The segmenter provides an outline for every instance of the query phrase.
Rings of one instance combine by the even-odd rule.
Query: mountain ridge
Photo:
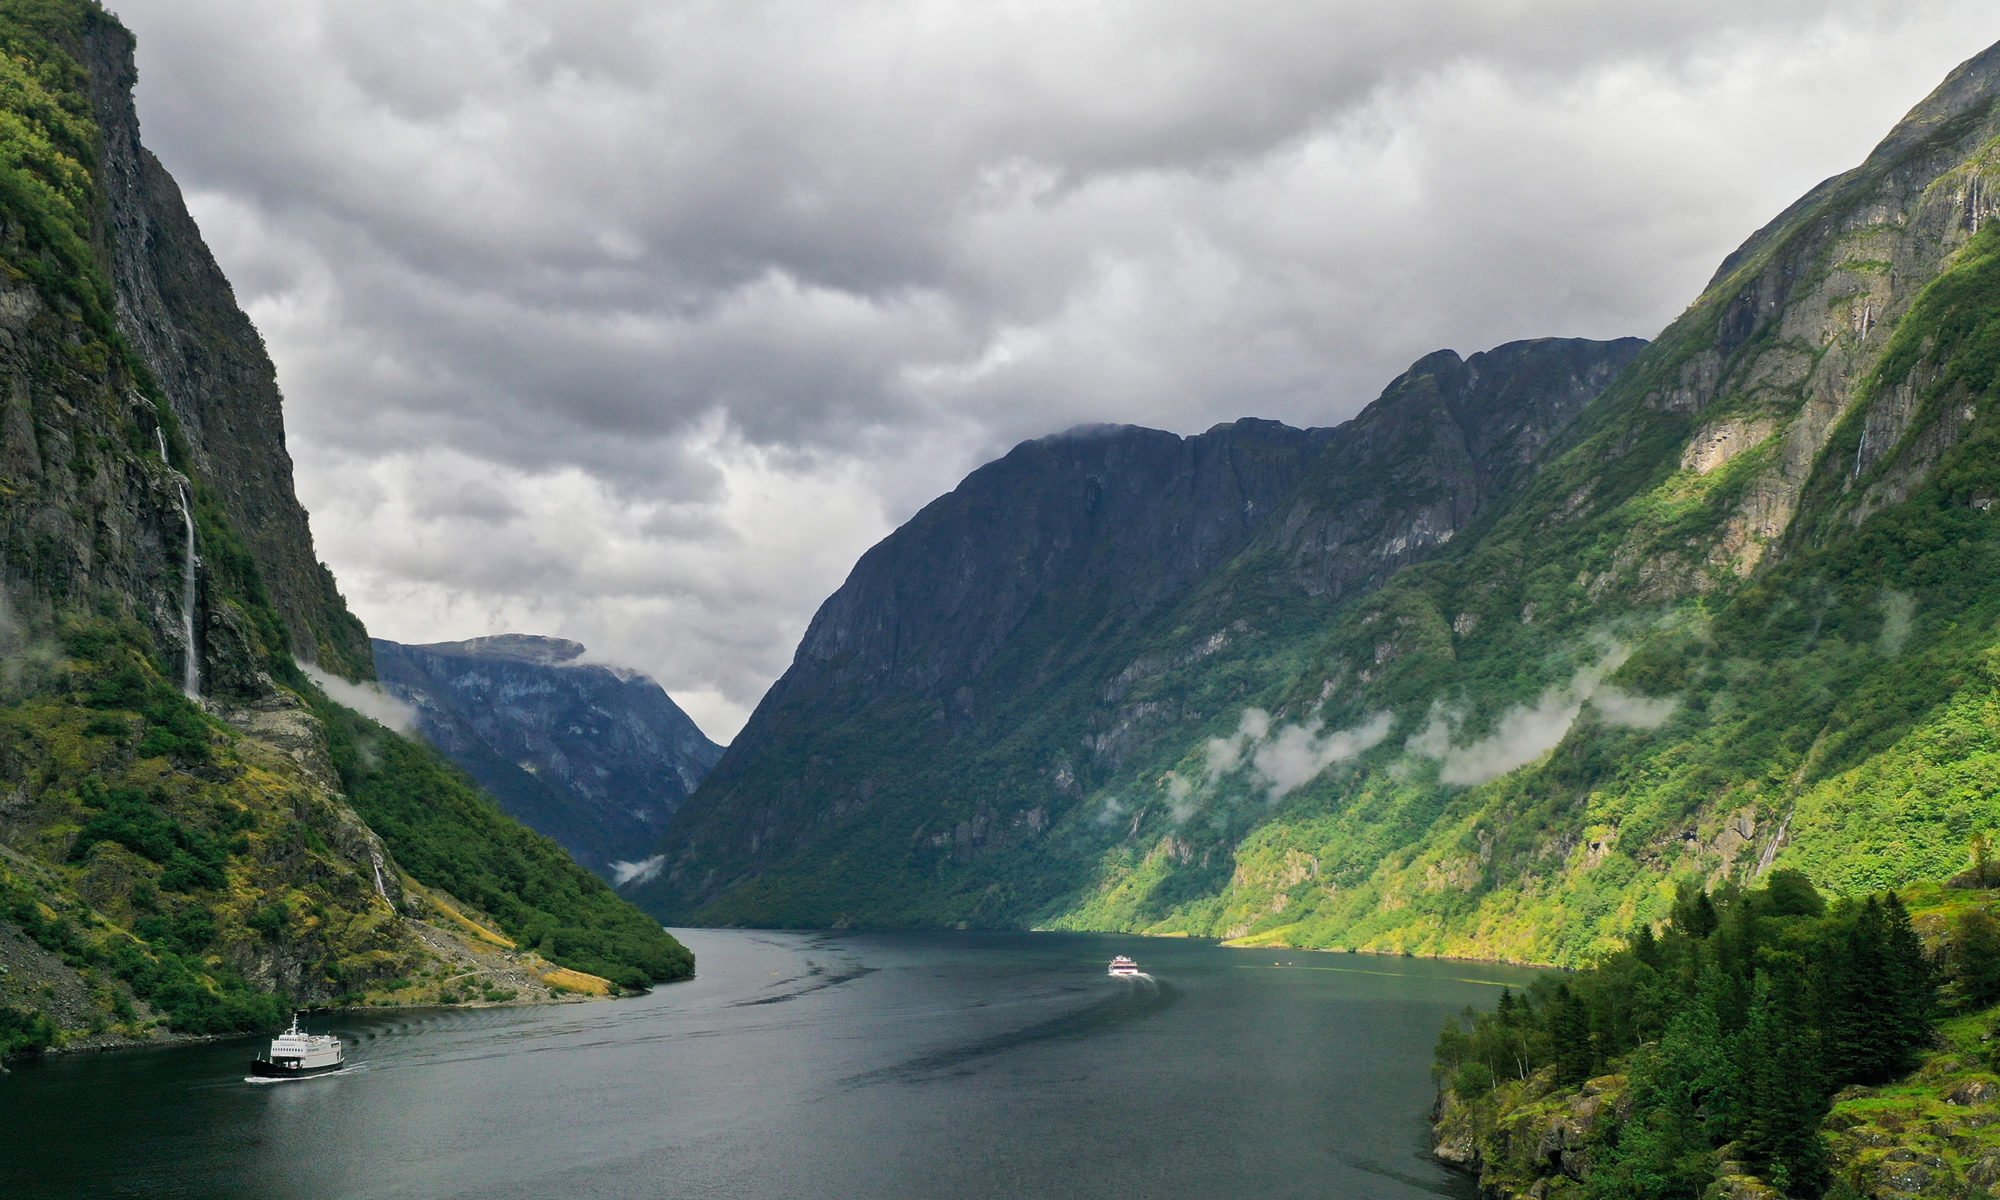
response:
[[[2000,238],[1988,178],[2000,174],[2000,47],[1967,60],[1851,170],[1829,178],[1744,241],[1688,310],[1538,441],[1492,500],[1449,447],[1449,413],[1420,424],[1410,471],[1330,470],[1327,494],[1299,489],[1307,517],[1259,521],[1216,568],[1141,623],[1117,624],[1115,593],[1052,624],[989,627],[972,681],[933,661],[897,679],[869,649],[901,626],[878,618],[869,642],[862,596],[922,595],[926,570],[967,579],[967,566],[901,530],[875,549],[816,619],[792,668],[667,836],[663,877],[629,893],[663,915],[719,923],[1030,924],[1564,963],[1585,961],[1663,912],[1674,887],[1793,866],[1838,893],[1953,871],[1971,832],[2000,825],[2000,709],[1989,659],[1995,556],[1994,408],[2000,372]],[[1439,406],[1464,360],[1425,358],[1390,388],[1410,411]],[[874,691],[810,691],[834,678],[878,681]],[[1317,576],[1289,557],[1342,549]],[[1395,516],[1365,511],[1372,487],[1394,495]],[[998,554],[978,564],[1002,584],[1018,562]],[[820,713],[784,713],[789,696],[820,700]],[[900,553],[909,576],[870,580]],[[1464,483],[1479,503],[1458,506],[1447,483]]]
[[[564,639],[512,634],[412,646],[378,638],[371,642],[380,683],[414,709],[418,729],[523,823],[554,839],[584,866],[609,879],[647,858],[667,821],[722,754],[655,681],[639,672],[581,661],[586,647]]]
[[[1301,430],[1250,418],[1187,437],[1127,425],[1032,440],[987,464],[867,553],[811,623],[792,667],[769,692],[710,778],[668,832],[663,875],[629,893],[675,919],[695,911],[658,898],[673,889],[713,897],[720,865],[764,856],[788,805],[802,826],[850,824],[886,787],[898,791],[899,846],[856,852],[860,862],[892,854],[907,879],[934,852],[962,872],[993,840],[1019,851],[1079,796],[1098,760],[1117,760],[1132,728],[1119,714],[1123,697],[1168,667],[1132,650],[1154,625],[1195,619],[1204,589],[1245,587],[1263,594],[1264,618],[1286,621],[1433,552],[1517,474],[1499,465],[1487,476],[1467,466],[1469,443],[1504,445],[1507,463],[1530,461],[1642,342],[1541,339],[1462,358],[1447,350],[1421,360],[1357,418],[1337,428]],[[978,753],[987,730],[1002,739],[1038,736],[1051,752],[1041,763],[997,762],[977,786],[983,793],[1037,795],[1034,803],[987,799],[951,781],[946,764]],[[1340,524],[1335,509],[1361,496],[1371,502],[1374,533]],[[925,812],[925,792],[960,792],[956,813],[941,825]],[[1288,558],[1289,572],[1233,571],[1244,555]],[[881,756],[870,774],[866,748],[881,728],[907,749]],[[1369,459],[1390,472],[1352,487],[1343,474]],[[710,799],[718,790],[765,790],[744,809]],[[1048,744],[1065,719],[1087,736],[1070,750]],[[812,792],[834,788],[830,815],[804,816]],[[752,907],[744,920],[785,919],[784,910]],[[1296,507],[1310,479],[1322,508]],[[835,922],[851,915],[837,908],[813,918]],[[905,769],[911,778],[887,782],[884,772]],[[1225,631],[1203,660],[1236,637]],[[817,854],[795,840],[784,853]],[[1282,518],[1284,538],[1265,541]]]

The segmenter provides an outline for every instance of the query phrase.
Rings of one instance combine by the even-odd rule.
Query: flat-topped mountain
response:
[[[575,641],[527,635],[500,635],[453,642],[409,646],[377,638],[372,643],[379,680],[413,708],[419,731],[491,793],[512,816],[554,839],[582,864],[609,878],[632,874],[653,851],[665,824],[722,754],[655,681],[638,672],[578,661],[586,651]]]

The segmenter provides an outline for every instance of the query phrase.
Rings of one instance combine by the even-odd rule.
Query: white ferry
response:
[[[341,1040],[329,1034],[308,1034],[301,1029],[295,1012],[290,1028],[272,1040],[268,1057],[252,1060],[251,1074],[258,1077],[299,1078],[336,1071],[344,1067],[344,1050]]]
[[[1115,977],[1126,977],[1137,976],[1141,974],[1140,970],[1136,962],[1132,958],[1122,955],[1117,955],[1109,962],[1108,975]]]

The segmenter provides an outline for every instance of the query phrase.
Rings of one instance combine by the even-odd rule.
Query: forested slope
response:
[[[292,488],[272,367],[160,167],[137,144],[130,35],[91,0],[4,0],[0,5],[0,885],[0,1054],[55,1042],[101,1044],[269,1025],[291,1004],[463,998],[444,983],[462,962],[512,940],[547,950],[505,966],[523,985],[480,994],[547,992],[563,961],[632,985],[688,973],[686,951],[549,843],[515,826],[440,759],[326,700],[299,670],[295,655],[366,675],[367,639],[317,560]],[[465,847],[484,850],[477,870],[464,869]]]
[[[1017,449],[877,547],[821,612],[795,663],[661,846],[668,870],[636,896],[664,914],[719,922],[1038,924],[1574,963],[1613,947],[1635,920],[1663,918],[1682,879],[1720,880],[1789,865],[1843,895],[1949,873],[1971,832],[2000,825],[1996,554],[2000,525],[2000,303],[1993,177],[2000,174],[2000,49],[1962,65],[1855,169],[1829,179],[1744,243],[1683,315],[1646,348],[1539,343],[1423,360],[1359,420],[1334,432],[1280,488],[1237,500],[1227,540],[1176,522],[1181,486],[1201,487],[1198,460],[1109,530],[1082,522],[1139,476],[1054,442]],[[925,614],[960,612],[952,592],[1020,600],[1004,621],[969,608],[964,638],[937,640]],[[940,535],[976,515],[980,528],[1063,533],[1014,546]],[[1027,487],[1019,467],[1063,453],[1078,459],[1062,487]]]

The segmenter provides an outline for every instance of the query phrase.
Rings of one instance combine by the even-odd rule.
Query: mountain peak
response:
[[[435,654],[550,666],[572,663],[585,653],[586,647],[575,641],[549,636],[509,633],[478,637],[459,641],[425,644],[415,647]]]
[[[617,862],[644,859],[664,824],[722,753],[653,679],[611,665],[579,665],[584,646],[562,638],[507,634],[413,647],[378,639],[371,644],[382,684],[414,709],[418,730],[492,794],[509,814],[556,840],[586,867],[610,876]]]

